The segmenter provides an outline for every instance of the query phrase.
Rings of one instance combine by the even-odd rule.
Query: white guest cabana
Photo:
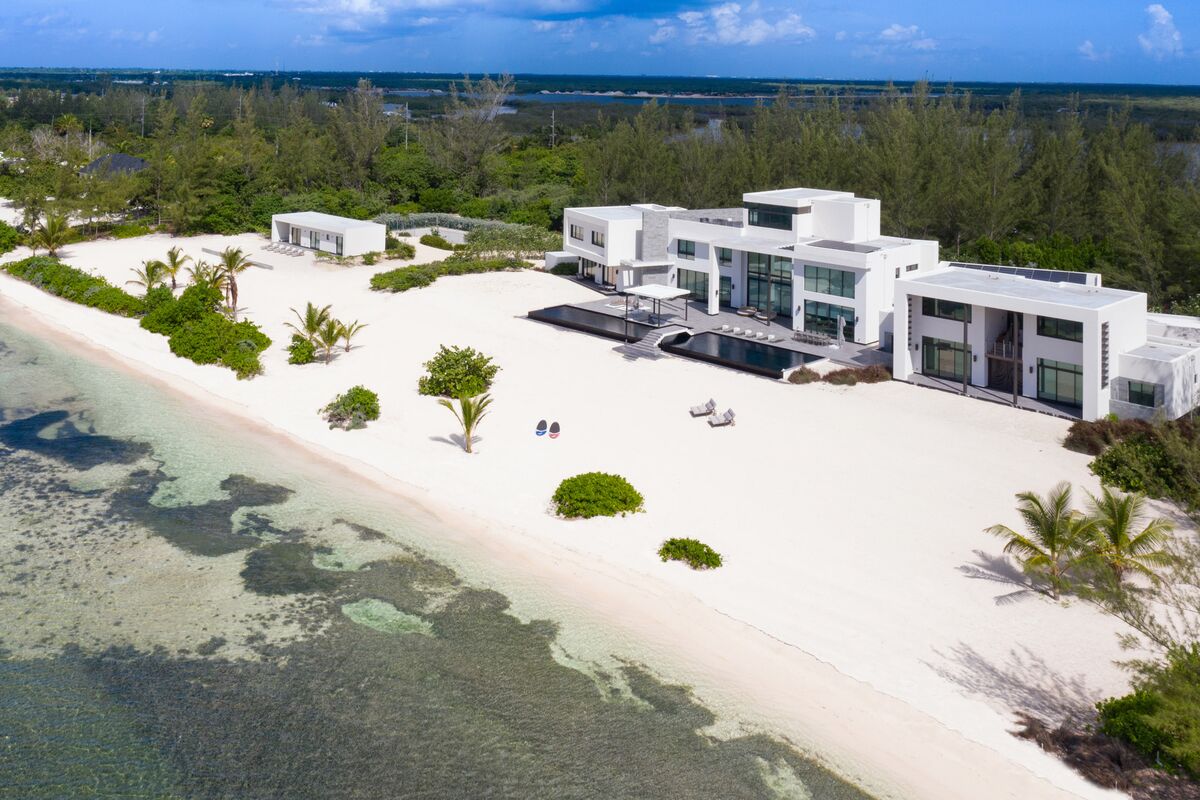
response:
[[[378,223],[348,218],[317,212],[299,212],[272,215],[271,238],[273,242],[279,242],[340,256],[357,256],[372,252],[383,252],[386,248],[386,227]]]

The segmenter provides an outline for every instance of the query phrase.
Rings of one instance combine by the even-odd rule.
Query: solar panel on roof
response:
[[[1033,280],[1049,282],[1089,285],[1091,273],[998,265],[951,262],[952,267],[976,270],[1018,276]]]

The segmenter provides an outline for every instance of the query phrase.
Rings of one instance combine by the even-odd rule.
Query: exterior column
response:
[[[720,273],[719,264],[715,255],[715,248],[709,246],[709,253],[708,275],[707,310],[707,315],[715,315],[719,313],[719,301]]]

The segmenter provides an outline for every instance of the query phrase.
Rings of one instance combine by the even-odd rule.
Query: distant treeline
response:
[[[1200,197],[1196,136],[1165,139],[1133,113],[1137,103],[1097,116],[1076,96],[1048,115],[1028,115],[1020,93],[989,105],[958,89],[921,84],[851,101],[836,94],[779,95],[773,103],[723,117],[651,103],[638,110],[562,115],[531,128],[521,115],[498,113],[514,91],[511,78],[467,80],[414,121],[385,109],[387,98],[367,82],[346,92],[186,83],[156,89],[112,84],[99,93],[23,89],[0,107],[0,148],[7,162],[0,172],[0,195],[15,198],[31,217],[48,206],[64,206],[103,230],[100,220],[131,213],[180,233],[264,229],[271,213],[307,208],[364,218],[386,212],[439,211],[559,227],[564,205],[653,201],[695,207],[737,206],[744,191],[799,185],[844,189],[882,199],[886,233],[939,238],[945,256],[1100,271],[1110,285],[1144,289],[1156,303],[1169,304],[1200,294]],[[107,151],[146,158],[149,167],[136,175],[81,178],[79,168]]]

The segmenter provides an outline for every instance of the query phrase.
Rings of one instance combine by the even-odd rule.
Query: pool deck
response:
[[[642,310],[630,311],[630,320],[657,327],[679,326],[690,329],[693,333],[710,332],[733,337],[733,334],[721,330],[722,325],[777,335],[777,341],[756,340],[770,345],[827,359],[834,362],[856,366],[882,364],[891,368],[892,353],[882,351],[875,345],[864,345],[846,342],[836,346],[819,346],[796,341],[792,337],[791,319],[764,321],[739,315],[730,309],[722,309],[717,315],[709,315],[704,305],[688,299],[685,319],[682,301],[663,301],[660,305],[663,312],[660,319],[651,322],[647,301],[642,301]],[[619,295],[611,295],[593,301],[571,304],[579,308],[619,317],[625,315],[625,298]],[[743,341],[745,336],[735,336]]]
[[[1052,403],[1028,397],[1018,396],[1016,408],[1073,420],[1082,419],[1081,410],[1075,407]],[[909,379],[909,383],[919,386],[962,395],[962,382],[914,373]],[[978,386],[968,385],[966,397],[997,403],[1012,407],[1012,393]]]

